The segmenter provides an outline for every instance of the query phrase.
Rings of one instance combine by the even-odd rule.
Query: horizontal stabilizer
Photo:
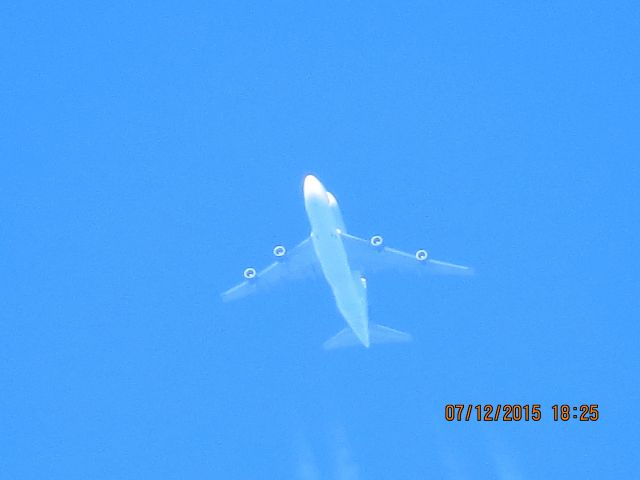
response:
[[[369,328],[369,340],[372,344],[409,342],[412,338],[410,334],[404,332],[380,325],[371,325]],[[350,327],[346,327],[333,337],[326,341],[323,345],[324,349],[329,350],[346,347],[357,346],[363,344]]]

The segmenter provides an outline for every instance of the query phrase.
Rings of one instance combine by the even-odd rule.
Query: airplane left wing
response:
[[[314,276],[316,273],[318,263],[310,236],[291,250],[284,253],[284,255],[261,271],[257,272],[252,269],[245,270],[245,281],[229,289],[221,294],[223,301],[230,301],[239,299],[256,292],[268,290],[281,281],[287,279],[301,279]]]
[[[382,237],[378,236],[373,237],[370,241],[347,234],[341,233],[345,249],[352,269],[367,273],[374,271],[389,269],[406,270],[416,273],[438,274],[445,275],[473,275],[473,268],[428,258],[427,251],[420,250],[414,254],[404,252],[399,250],[384,246]]]

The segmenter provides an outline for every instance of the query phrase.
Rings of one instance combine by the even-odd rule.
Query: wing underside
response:
[[[428,258],[421,260],[417,259],[416,254],[412,254],[388,247],[374,247],[367,240],[341,232],[344,247],[352,270],[366,275],[372,272],[391,269],[408,271],[421,274],[464,275],[473,275],[473,268]],[[310,237],[308,237],[288,252],[284,256],[257,273],[254,278],[248,279],[221,294],[223,301],[231,301],[239,299],[256,292],[267,291],[283,281],[303,279],[320,275],[319,263]]]
[[[373,247],[367,240],[344,233],[341,236],[351,267],[366,274],[376,271],[389,269],[402,270],[425,274],[458,275],[470,275],[474,273],[472,268],[447,262],[431,259],[418,260],[416,255],[387,247]]]
[[[265,291],[269,290],[278,284],[285,280],[292,280],[308,278],[317,275],[318,267],[317,258],[310,238],[310,236],[288,252],[280,259],[274,262],[256,274],[254,278],[248,279],[224,292],[221,294],[223,301],[232,301],[260,291]]]

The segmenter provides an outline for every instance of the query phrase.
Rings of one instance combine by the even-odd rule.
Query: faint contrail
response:
[[[296,478],[299,480],[320,480],[321,476],[312,452],[307,443],[303,438],[299,438],[297,442],[296,449],[298,450],[297,459],[297,463]]]
[[[352,458],[351,451],[344,428],[339,428],[336,432],[335,437],[336,453],[336,480],[356,480],[360,479],[358,466]]]

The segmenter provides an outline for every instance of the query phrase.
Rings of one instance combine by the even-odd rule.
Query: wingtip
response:
[[[233,300],[235,298],[232,294],[234,290],[235,289],[230,289],[228,290],[223,292],[219,294],[219,297],[222,302],[227,303]]]

